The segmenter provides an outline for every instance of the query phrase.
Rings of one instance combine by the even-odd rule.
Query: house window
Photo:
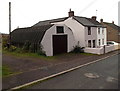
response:
[[[102,28],[102,34],[104,34],[104,28]]]
[[[88,47],[91,47],[91,40],[88,40]]]
[[[56,27],[57,29],[57,33],[64,33],[64,27],[62,26],[58,26]]]
[[[93,48],[95,48],[95,40],[93,40]]]
[[[102,43],[104,46],[104,39],[102,39]]]
[[[100,45],[100,38],[99,40],[99,47]]]
[[[100,34],[100,28],[98,28],[98,34]]]
[[[91,27],[88,27],[88,35],[91,35]]]

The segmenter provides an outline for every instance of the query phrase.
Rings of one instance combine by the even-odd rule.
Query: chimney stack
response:
[[[91,19],[96,20],[98,18],[96,16],[92,16]]]
[[[103,23],[103,19],[100,19],[100,22]]]
[[[69,18],[70,17],[74,16],[74,11],[71,11],[71,8],[68,13]]]
[[[114,21],[111,22],[114,24]]]

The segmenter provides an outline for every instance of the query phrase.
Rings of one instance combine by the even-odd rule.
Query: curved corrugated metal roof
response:
[[[36,27],[21,28],[15,29],[11,34],[11,42],[14,43],[25,43],[25,41],[29,41],[31,43],[37,43],[41,42],[42,39],[47,29],[48,30],[51,26],[52,28],[53,24],[51,25],[47,25]]]

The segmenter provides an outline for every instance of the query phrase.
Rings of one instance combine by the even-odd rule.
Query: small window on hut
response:
[[[57,33],[64,33],[64,27],[62,26],[58,26],[56,27],[57,29]]]

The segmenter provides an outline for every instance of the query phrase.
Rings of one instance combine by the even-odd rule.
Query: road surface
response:
[[[42,82],[40,82],[31,86],[27,87],[27,89],[118,89],[118,56],[120,56],[120,54],[118,55],[116,55],[100,61],[83,67],[73,71],[67,73],[56,77]]]

